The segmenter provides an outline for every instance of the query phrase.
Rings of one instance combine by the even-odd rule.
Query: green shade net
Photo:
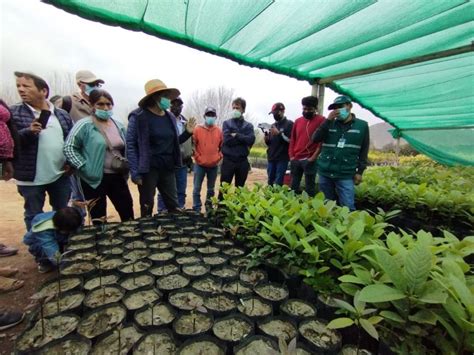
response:
[[[143,32],[225,57],[246,65],[261,68],[312,82],[333,76],[466,46],[468,52],[370,74],[332,81],[328,86],[337,91],[350,95],[354,100],[397,128],[406,139],[418,150],[445,164],[474,165],[474,81],[474,56],[472,51],[474,35],[474,3],[466,0],[357,0],[123,0],[45,0],[50,4],[88,19]]]

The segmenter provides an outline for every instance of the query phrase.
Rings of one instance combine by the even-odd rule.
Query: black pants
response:
[[[316,190],[315,184],[316,174],[317,170],[316,161],[312,162],[308,162],[307,160],[293,160],[290,162],[291,176],[291,189],[296,192],[300,192],[300,185],[303,174],[305,178],[305,190],[308,195],[312,197],[315,196]]]
[[[177,210],[179,206],[178,203],[176,181],[174,169],[170,170],[150,168],[150,172],[142,176],[142,185],[138,186],[140,198],[140,205],[141,217],[151,216],[153,210],[155,197],[155,192],[157,187],[162,198],[169,213]]]
[[[132,197],[125,178],[122,174],[104,174],[100,185],[94,189],[83,180],[81,178],[81,186],[86,200],[89,200],[99,198],[94,207],[90,210],[91,218],[95,219],[107,216],[107,198],[108,196],[120,216],[121,221],[126,221],[134,218],[133,205]],[[103,222],[98,221],[94,221],[93,224],[100,224]]]
[[[224,182],[231,184],[235,175],[235,186],[240,187],[244,186],[247,178],[250,167],[250,165],[247,159],[237,162],[227,159],[224,156],[223,162],[221,166],[221,178],[220,180],[221,184]],[[219,193],[219,199],[223,198],[222,197],[221,193]]]

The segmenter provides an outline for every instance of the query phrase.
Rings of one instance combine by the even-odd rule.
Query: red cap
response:
[[[279,110],[283,110],[284,112],[285,108],[285,107],[283,103],[279,102],[277,103],[275,103],[272,107],[270,112],[268,113],[271,114],[275,111]]]

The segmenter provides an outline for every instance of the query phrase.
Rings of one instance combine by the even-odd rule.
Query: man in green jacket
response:
[[[312,140],[317,143],[322,142],[322,149],[318,159],[319,187],[327,199],[338,201],[339,205],[348,207],[352,211],[356,209],[354,200],[355,192],[354,186],[362,182],[362,174],[366,167],[369,147],[369,131],[367,122],[357,118],[351,111],[353,106],[351,99],[347,96],[338,96],[328,108],[331,111],[327,119],[312,136]]]

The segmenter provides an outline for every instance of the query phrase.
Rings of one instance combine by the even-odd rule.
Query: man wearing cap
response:
[[[279,102],[273,105],[269,114],[272,114],[275,121],[269,132],[265,132],[265,136],[264,140],[268,147],[267,150],[267,157],[268,163],[267,167],[268,181],[269,186],[275,184],[282,186],[285,173],[288,167],[289,157],[288,152],[293,122],[285,117],[285,108],[284,104]]]
[[[65,96],[55,101],[55,105],[68,111],[74,123],[83,118],[92,115],[92,107],[89,102],[89,94],[95,89],[99,89],[103,83],[104,85],[104,80],[97,78],[95,74],[88,70],[79,70],[76,74],[76,82],[80,90],[79,92],[75,92],[70,96]]]
[[[11,107],[12,119],[18,131],[20,138],[21,153],[14,162],[14,177],[16,181],[19,194],[24,198],[24,219],[27,230],[31,229],[31,222],[34,216],[43,212],[46,192],[49,196],[49,200],[53,210],[58,210],[67,206],[70,194],[69,178],[65,175],[71,172],[70,166],[66,164],[66,159],[63,153],[64,142],[72,126],[71,118],[65,111],[54,107],[47,99],[49,95],[49,87],[45,80],[32,73],[15,72],[17,89],[22,102]]]
[[[139,108],[130,113],[126,142],[127,152],[127,157],[129,161],[132,181],[139,186],[141,217],[151,216],[153,210],[156,188],[162,196],[165,206],[169,213],[177,212],[179,208],[175,175],[175,168],[182,166],[180,149],[179,145],[188,139],[192,134],[196,123],[195,118],[191,117],[186,124],[184,132],[178,135],[177,120],[173,113],[168,111],[171,105],[171,101],[177,98],[181,94],[177,88],[168,88],[161,80],[153,79],[145,84],[145,96],[138,102]]]
[[[328,108],[330,112],[327,119],[313,135],[312,140],[317,143],[322,142],[322,149],[318,161],[319,183],[319,187],[327,199],[333,200],[337,200],[339,205],[348,207],[351,211],[355,209],[354,194],[355,196],[354,185],[359,184],[362,180],[362,174],[367,166],[367,161],[369,146],[369,131],[367,122],[357,118],[351,111],[352,107],[352,100],[347,96],[338,96]]]
[[[316,161],[320,148],[320,144],[314,143],[311,140],[312,135],[324,121],[324,117],[318,114],[317,115],[318,98],[313,96],[309,96],[302,99],[302,103],[303,115],[296,120],[293,126],[289,146],[289,152],[291,175],[291,189],[299,193],[302,176],[304,175],[305,179],[305,191],[310,196],[314,196],[316,192],[316,172],[317,170]]]
[[[223,145],[222,150],[223,156],[223,160],[221,168],[221,183],[225,182],[230,184],[235,177],[235,186],[238,187],[244,186],[250,169],[250,165],[247,158],[251,148],[255,141],[255,134],[253,125],[244,119],[244,114],[246,106],[246,101],[242,98],[238,97],[232,101],[232,118],[223,122]],[[219,194],[220,199],[223,196]]]
[[[189,165],[192,165],[192,141],[189,136],[187,140],[180,144],[180,148],[182,165],[175,169],[175,175],[179,208],[184,208],[186,200],[187,174]],[[181,135],[185,130],[187,119],[182,115],[183,103],[182,99],[179,97],[171,101],[171,105],[170,110],[176,118],[176,122],[178,130],[178,134]],[[166,210],[165,205],[160,193],[158,195],[158,211],[161,212]]]
[[[221,129],[216,124],[217,115],[215,107],[207,106],[204,112],[204,125],[200,125],[196,127],[193,134],[194,150],[194,158],[195,162],[194,169],[193,192],[193,209],[199,213],[202,207],[201,196],[201,187],[205,176],[207,176],[207,190],[205,206],[207,212],[211,207],[211,199],[215,193],[215,184],[217,177],[218,169],[218,165],[223,156],[221,150],[223,142],[223,134]]]

